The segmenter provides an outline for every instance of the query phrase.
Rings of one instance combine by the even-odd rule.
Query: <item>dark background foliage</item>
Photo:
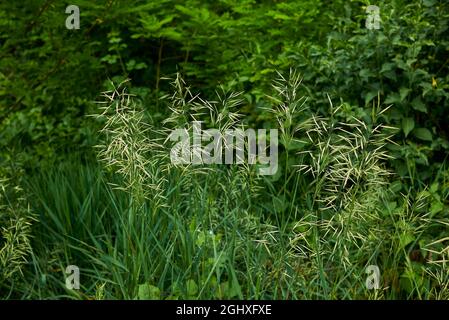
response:
[[[373,31],[364,28],[365,15],[363,1],[335,1],[331,3],[318,1],[190,1],[79,1],[81,16],[81,30],[65,29],[65,3],[57,1],[28,1],[26,6],[19,2],[1,4],[0,109],[2,160],[20,159],[33,168],[41,160],[51,160],[69,150],[85,148],[94,142],[95,136],[85,116],[100,91],[108,87],[108,82],[131,78],[134,92],[143,100],[148,112],[163,118],[166,110],[157,99],[167,91],[167,82],[160,79],[177,71],[183,73],[190,85],[207,96],[220,84],[230,88],[244,90],[246,101],[245,110],[255,122],[260,115],[261,99],[276,70],[283,71],[295,66],[302,73],[311,101],[319,108],[325,108],[326,93],[347,103],[346,112],[360,117],[366,114],[373,100],[379,95],[382,103],[393,106],[387,118],[388,123],[403,129],[396,140],[402,145],[394,150],[397,155],[396,171],[402,175],[421,173],[423,180],[431,174],[426,167],[443,161],[448,147],[447,138],[448,42],[448,5],[442,1],[390,1],[376,4],[381,7],[382,29]]]

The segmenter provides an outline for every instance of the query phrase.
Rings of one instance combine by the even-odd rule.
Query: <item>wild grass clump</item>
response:
[[[424,264],[419,266],[408,257],[417,247],[424,251],[430,250],[423,245],[430,234],[436,234],[434,228],[447,224],[447,219],[430,219],[431,211],[427,204],[423,206],[412,205],[413,202],[420,203],[421,192],[415,195],[411,192],[402,199],[397,197],[391,185],[393,174],[387,170],[388,161],[391,157],[386,146],[393,144],[391,138],[396,129],[382,124],[382,115],[388,109],[381,109],[379,104],[373,106],[369,121],[358,119],[354,117],[341,116],[340,107],[335,108],[329,97],[329,116],[318,115],[307,108],[305,99],[299,95],[301,82],[300,76],[292,70],[287,78],[280,74],[274,85],[277,94],[270,99],[276,102],[273,112],[282,132],[282,141],[288,157],[290,153],[294,155],[289,176],[284,181],[296,181],[289,187],[299,191],[296,210],[302,211],[293,227],[294,236],[290,238],[290,257],[300,269],[301,276],[298,281],[304,288],[305,297],[317,298],[364,297],[376,298],[397,297],[405,292],[408,297],[418,297],[429,296],[430,292],[422,289],[426,280],[430,287],[440,286],[445,263],[442,253],[448,247],[439,250],[440,259],[439,264],[422,259]],[[366,266],[375,265],[385,272],[378,290],[371,291],[366,288]],[[403,206],[392,214],[388,208],[393,198]],[[430,271],[435,281],[424,275]],[[444,238],[427,245],[445,242]],[[439,270],[438,277],[432,272],[435,268]]]
[[[104,144],[98,145],[98,158],[105,165],[123,178],[123,185],[117,187],[128,192],[133,197],[132,202],[139,205],[146,199],[151,199],[154,206],[160,205],[163,200],[161,190],[165,181],[164,177],[158,169],[164,158],[162,147],[157,140],[158,131],[144,120],[144,113],[134,102],[131,95],[126,92],[125,83],[121,83],[111,91],[102,92],[103,101],[100,101],[102,113],[97,115],[98,120],[104,120],[103,127],[100,132],[104,138]]]
[[[405,190],[400,179],[391,173],[388,168],[390,139],[395,130],[383,124],[387,109],[375,103],[368,118],[359,119],[346,114],[341,106],[334,107],[331,98],[321,112],[312,109],[302,91],[301,76],[292,70],[288,75],[280,75],[273,83],[273,92],[265,102],[269,116],[263,126],[279,129],[279,170],[274,176],[259,176],[255,167],[245,164],[175,164],[170,161],[170,132],[175,129],[192,130],[192,121],[202,121],[203,129],[216,128],[222,135],[227,129],[249,128],[242,111],[242,94],[219,89],[214,99],[208,100],[194,93],[178,74],[172,81],[173,94],[163,98],[169,114],[163,123],[155,123],[127,91],[125,82],[105,93],[99,112],[95,117],[103,126],[99,133],[102,141],[97,147],[98,163],[84,162],[76,159],[30,177],[26,186],[31,196],[33,211],[39,212],[39,223],[33,229],[33,252],[27,251],[29,243],[22,238],[23,252],[29,252],[30,264],[22,270],[28,280],[15,287],[15,295],[24,298],[128,299],[290,299],[429,298],[442,299],[448,297],[448,216],[442,204],[449,194],[447,170],[443,169],[430,188]],[[64,285],[66,265],[79,265],[81,273],[81,290],[68,290]],[[380,274],[379,288],[370,290],[366,285],[367,266],[378,266]]]
[[[4,177],[0,177],[0,292],[5,289],[5,285],[11,285],[10,292],[12,292],[14,281],[23,275],[23,269],[29,260],[30,255],[32,251],[31,242],[31,227],[35,219],[20,187],[11,185],[12,181]]]

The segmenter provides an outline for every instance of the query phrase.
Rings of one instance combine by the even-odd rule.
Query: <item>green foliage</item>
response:
[[[381,29],[369,30],[365,27],[367,0],[333,1],[174,0],[96,1],[79,0],[81,27],[78,31],[65,29],[66,3],[48,0],[31,0],[26,3],[2,2],[0,8],[0,295],[7,298],[142,299],[253,299],[448,298],[447,248],[449,177],[446,160],[449,147],[448,114],[449,4],[445,0],[379,1]],[[190,128],[190,122],[200,119],[207,128],[279,128],[279,169],[275,176],[258,176],[253,166],[179,166],[171,164],[166,140],[169,129]],[[64,283],[66,265],[77,264],[82,273],[81,291],[66,290]],[[371,264],[381,267],[381,290],[368,291],[365,286],[365,267]],[[101,109],[94,102],[102,91]]]
[[[0,177],[0,292],[7,289],[20,275],[24,276],[22,272],[32,250],[31,245],[31,225],[34,219],[23,195],[22,191],[19,187],[10,185],[10,181],[4,177]]]
[[[370,30],[360,27],[367,16],[354,1],[344,6],[348,9],[346,15],[336,18],[339,22],[328,36],[326,46],[304,44],[296,50],[288,53],[299,65],[304,66],[304,79],[310,87],[310,93],[315,97],[318,104],[327,98],[319,95],[324,91],[340,98],[352,106],[369,107],[373,100],[379,95],[384,104],[392,106],[385,119],[386,123],[402,128],[403,134],[395,139],[401,146],[391,146],[392,154],[396,159],[393,163],[396,172],[412,183],[414,179],[423,180],[429,179],[443,159],[449,147],[447,131],[445,122],[448,97],[448,65],[445,59],[449,45],[447,20],[449,16],[448,4],[443,1],[416,1],[411,3],[399,1],[380,2],[375,5],[379,6],[382,21],[380,30]],[[356,110],[348,112],[356,114],[361,111]]]
[[[98,44],[90,38],[88,33],[74,33],[64,28],[65,8],[63,3],[56,4],[51,1],[30,1],[26,7],[19,3],[1,3],[0,10],[2,27],[0,37],[1,48],[0,71],[0,128],[0,159],[19,161],[27,168],[39,166],[38,160],[53,159],[64,150],[82,147],[89,144],[90,130],[85,124],[83,117],[90,101],[96,94],[91,90],[99,80],[99,72],[102,68],[94,53]]]

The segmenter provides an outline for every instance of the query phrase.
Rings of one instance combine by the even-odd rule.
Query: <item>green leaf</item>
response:
[[[405,135],[407,137],[410,132],[414,129],[415,125],[414,119],[409,117],[402,119],[402,128]]]
[[[420,97],[417,97],[416,99],[415,97],[411,103],[412,108],[418,111],[420,111],[426,113],[427,113],[427,108],[425,104],[422,101]]]
[[[407,233],[403,233],[405,234],[400,235],[399,239],[400,243],[400,247],[403,248],[404,248],[409,244],[415,240],[415,236],[414,238],[413,234]]]
[[[414,135],[419,139],[425,141],[432,141],[432,135],[430,131],[426,128],[419,128],[414,130]]]
[[[139,300],[160,300],[160,290],[158,287],[148,284],[142,284],[138,286],[138,296]]]
[[[378,91],[374,90],[371,91],[365,95],[365,105],[369,103],[373,98],[377,97],[378,93]]]
[[[390,93],[387,97],[385,101],[386,104],[393,104],[397,103],[401,101],[400,95],[397,93]]]
[[[281,140],[281,142],[287,150],[291,151],[295,151],[302,150],[307,144],[307,142],[294,138],[290,140],[288,144],[284,143],[285,142]]]
[[[204,244],[206,240],[206,236],[204,232],[200,232],[197,237],[196,241],[196,245],[200,247]]]
[[[402,183],[399,181],[395,181],[391,183],[389,189],[392,191],[390,192],[396,193],[400,192],[403,187]]]
[[[408,95],[411,90],[407,88],[400,88],[400,100],[401,102],[405,100],[405,99]]]
[[[287,209],[288,207],[288,203],[283,195],[280,195],[280,196],[272,198],[273,204],[273,208],[276,213],[280,213]]]
[[[430,212],[432,217],[436,214],[440,212],[444,209],[444,206],[442,202],[438,201],[433,201],[431,205]]]
[[[437,183],[434,183],[431,185],[429,190],[432,194],[437,192],[439,188],[439,183],[435,182]]]
[[[394,70],[395,66],[395,64],[390,62],[387,62],[382,65],[380,73],[388,72],[392,70]]]
[[[198,287],[195,281],[191,279],[189,279],[186,284],[187,294],[190,298],[191,297],[195,296],[198,292]]]
[[[366,78],[366,79],[374,76],[374,73],[369,69],[362,69],[361,71],[360,69],[359,76],[362,78]]]

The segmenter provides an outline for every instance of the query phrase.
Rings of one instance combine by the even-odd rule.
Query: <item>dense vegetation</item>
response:
[[[65,27],[67,3],[50,0],[30,0],[25,3],[4,0],[0,5],[0,297],[26,299],[70,298],[77,299],[234,299],[449,299],[449,170],[446,165],[449,146],[449,3],[443,0],[335,1],[177,0],[123,0],[75,1],[81,12],[80,29],[70,30]],[[255,167],[243,165],[175,165],[170,162],[170,146],[165,143],[169,130],[188,126],[197,118],[211,128],[275,128],[279,130],[279,168],[275,176],[259,176]],[[75,290],[65,288],[66,266],[77,265],[81,271],[81,289]],[[366,29],[367,5],[380,7],[381,29]],[[379,266],[381,279],[379,290],[366,288],[367,266]]]

